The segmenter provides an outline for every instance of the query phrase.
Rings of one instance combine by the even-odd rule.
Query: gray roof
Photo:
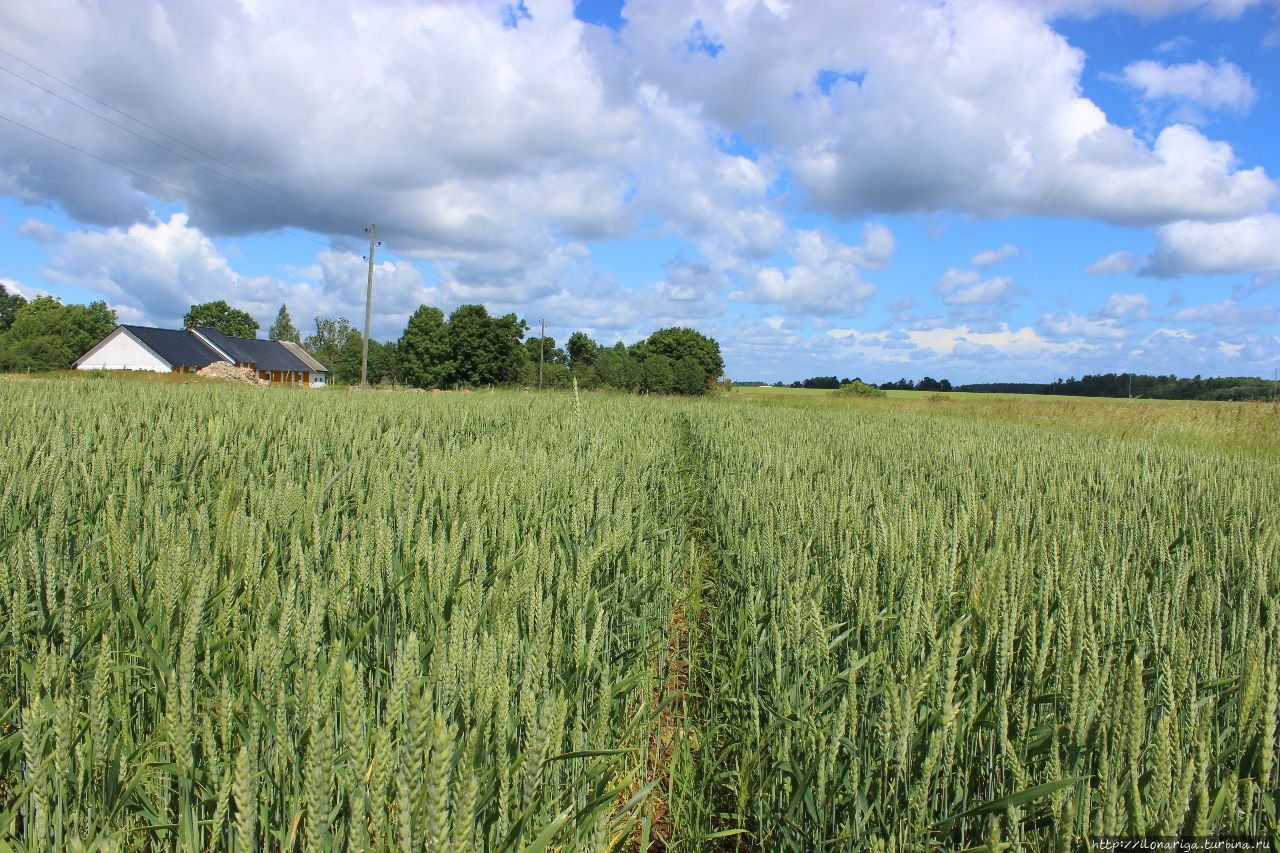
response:
[[[223,359],[216,352],[197,337],[184,330],[171,330],[132,325],[121,325],[124,329],[172,366],[201,368]]]
[[[250,362],[260,371],[313,371],[316,370],[300,358],[289,348],[277,341],[241,338],[229,336],[212,327],[196,327],[197,331],[216,347],[237,362]]]
[[[321,372],[328,373],[329,369],[314,358],[300,345],[291,341],[278,341],[284,346],[289,349],[292,353],[309,366],[313,372]]]

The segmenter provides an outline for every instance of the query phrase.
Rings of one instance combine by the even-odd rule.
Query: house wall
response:
[[[88,359],[77,366],[79,370],[113,369],[135,370],[161,372],[170,372],[171,366],[156,356],[125,332],[120,331]]]

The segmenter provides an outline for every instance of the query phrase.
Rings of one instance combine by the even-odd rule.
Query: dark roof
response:
[[[173,366],[202,368],[222,359],[216,352],[197,337],[184,330],[172,330],[132,325],[121,325],[124,329]]]
[[[256,339],[249,339],[229,336],[212,327],[197,327],[197,331],[216,347],[229,356],[236,362],[250,362],[259,370],[268,371],[294,371],[303,372],[313,370],[310,366],[277,341]]]

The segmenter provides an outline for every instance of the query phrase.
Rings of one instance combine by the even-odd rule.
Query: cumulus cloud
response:
[[[1207,223],[1186,221],[1173,223],[1156,229],[1157,248],[1143,272],[1157,277],[1168,278],[1191,274],[1219,274],[1242,273],[1269,274],[1280,272],[1280,214],[1265,214],[1229,222]]]
[[[782,305],[800,313],[852,315],[860,313],[864,304],[876,291],[876,286],[861,278],[860,268],[878,269],[886,264],[893,253],[895,244],[891,233],[884,226],[870,225],[864,229],[861,244],[850,247],[824,231],[798,231],[791,252],[793,264],[786,272],[775,267],[767,267],[759,271],[752,289],[735,291],[731,296],[733,300]]]
[[[8,125],[0,130],[0,190],[34,203],[56,202],[81,223],[120,228],[147,222],[152,199],[186,204],[191,225],[212,236],[295,228],[330,237],[339,249],[356,250],[364,223],[377,220],[383,239],[406,256],[448,266],[463,284],[520,301],[547,291],[514,271],[537,267],[568,244],[634,234],[649,216],[675,236],[689,238],[722,267],[766,258],[786,241],[786,223],[765,201],[775,175],[768,159],[721,152],[716,128],[630,71],[626,49],[601,30],[576,20],[569,2],[529,2],[527,16],[504,15],[505,3],[376,4],[359,10],[334,8],[313,19],[298,2],[251,6],[224,0],[204,4],[148,7],[144,27],[82,0],[61,0],[56,14],[32,15],[11,4],[0,9],[0,25],[14,44],[90,94],[144,119],[173,137],[198,143],[215,161],[138,126],[132,136],[16,80],[0,94],[4,113],[181,190],[176,194]],[[26,76],[100,112],[105,109],[24,66]],[[269,188],[245,172],[270,178]]]
[[[103,295],[125,320],[177,327],[191,304],[224,298],[251,313],[264,327],[271,322],[281,303],[286,303],[301,329],[316,315],[355,318],[363,314],[367,266],[358,255],[322,250],[313,266],[301,271],[294,282],[265,275],[249,276],[236,271],[211,239],[189,224],[186,214],[177,213],[166,220],[98,231],[73,231],[62,234],[50,247],[51,263],[42,271],[51,281],[88,287]],[[404,264],[381,263],[376,270],[373,333],[380,337],[396,337],[416,304],[432,301],[438,294],[426,286],[417,268]]]
[[[6,44],[82,88],[239,168],[234,181],[117,130],[16,80],[0,89],[0,111],[184,191],[177,194],[9,126],[0,127],[0,192],[105,230],[59,230],[34,218],[18,229],[49,252],[49,280],[98,290],[133,318],[172,324],[193,300],[235,298],[268,323],[283,300],[299,318],[318,313],[358,316],[362,308],[361,228],[371,220],[401,258],[379,264],[375,332],[387,337],[420,301],[450,307],[469,300],[623,337],[671,320],[738,334],[724,318],[723,297],[769,306],[786,325],[801,317],[809,327],[861,312],[876,289],[862,277],[893,262],[898,241],[876,218],[907,211],[957,211],[968,216],[1071,216],[1160,228],[1150,273],[1233,272],[1277,275],[1276,182],[1225,143],[1184,122],[1138,134],[1114,124],[1081,90],[1085,56],[1053,28],[1057,18],[1117,9],[1145,16],[1192,10],[1215,17],[1237,17],[1250,0],[1123,0],[783,2],[772,0],[648,0],[627,5],[620,33],[581,23],[568,0],[527,0],[514,15],[505,0],[326,7],[322,16],[300,1],[153,4],[128,17],[92,0],[52,0],[54,5],[0,4]],[[952,329],[966,329],[949,354],[1002,354],[998,323],[978,327],[977,316],[1006,321],[1014,280],[982,273],[1018,253],[1011,244],[976,254],[969,270],[951,270],[935,285]],[[1253,86],[1240,68],[1221,63],[1133,67],[1135,84],[1154,99],[1211,109],[1246,109]],[[214,238],[297,229],[332,243],[302,270],[270,270],[226,257]],[[656,281],[627,287],[595,266],[596,245],[638,235],[675,245]],[[1108,306],[1083,318],[1096,329],[1140,318],[1148,308]],[[1094,275],[1128,273],[1140,262],[1130,253],[1116,253],[1088,267]],[[858,344],[898,353],[925,352],[913,338],[887,336]],[[1005,334],[1035,334],[1057,355],[1073,344],[1016,321]],[[834,237],[830,216],[866,222],[858,239]],[[889,310],[900,326],[918,322],[917,306],[897,299]],[[183,218],[152,219],[156,201],[186,206]],[[22,72],[87,105],[92,103],[25,68]],[[801,332],[764,323],[781,341]]]
[[[1131,251],[1118,251],[1110,254],[1089,265],[1085,270],[1089,275],[1100,276],[1123,275],[1131,272],[1137,267],[1137,259]]]
[[[8,293],[20,295],[27,300],[50,295],[46,292],[38,288],[23,284],[13,279],[4,277],[0,277],[0,285],[3,285]]]
[[[1223,330],[1237,330],[1280,322],[1280,308],[1272,304],[1257,306],[1242,305],[1233,299],[1227,299],[1219,302],[1188,307],[1174,313],[1171,319],[1181,322],[1202,322]]]
[[[1151,60],[1144,60],[1126,65],[1123,74],[1124,82],[1141,93],[1147,100],[1170,100],[1206,109],[1227,111],[1242,114],[1248,111],[1256,100],[1256,92],[1248,75],[1232,63],[1220,59],[1216,65],[1210,65],[1202,60],[1191,63],[1167,65]]]
[[[28,218],[17,229],[20,235],[27,236],[40,242],[47,242],[57,237],[58,229],[54,226],[41,220],[33,218]]]
[[[1012,244],[1005,244],[998,249],[981,251],[974,255],[970,264],[977,269],[985,269],[1020,255],[1018,247]]]
[[[1145,293],[1113,293],[1101,310],[1100,315],[1105,318],[1117,319],[1126,318],[1137,320],[1145,319],[1150,308],[1150,299]]]
[[[795,173],[816,204],[839,215],[946,209],[989,215],[1031,214],[1092,217],[1123,224],[1152,224],[1190,218],[1222,219],[1255,213],[1264,208],[1276,189],[1262,168],[1240,168],[1231,147],[1186,126],[1169,126],[1150,143],[1108,122],[1100,108],[1080,94],[1084,55],[1050,27],[1047,10],[1028,5],[985,2],[962,4],[890,3],[834,4],[820,13],[799,14],[788,4],[656,1],[629,7],[626,38],[644,73],[674,95],[699,105],[722,126],[773,145],[794,163]],[[685,47],[694,26],[724,48],[713,55]]]
[[[977,271],[951,268],[935,283],[933,289],[944,304],[951,306],[978,306],[999,304],[1012,298],[1017,292],[1012,277],[995,277],[984,280]]]
[[[1040,319],[1039,328],[1046,336],[1054,338],[1079,338],[1118,341],[1128,338],[1132,332],[1114,319],[1101,319],[1082,316],[1072,311],[1062,314],[1046,315]]]

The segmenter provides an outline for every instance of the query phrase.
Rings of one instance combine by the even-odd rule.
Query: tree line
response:
[[[1255,377],[1179,378],[1174,375],[1119,374],[1108,373],[1065,379],[1057,379],[1051,383],[974,383],[954,385],[947,379],[937,380],[927,376],[918,381],[901,379],[870,386],[885,390],[948,391],[967,393],[1004,393],[1123,398],[1140,397],[1153,399],[1227,401],[1267,401],[1275,399],[1279,389],[1275,381]],[[857,379],[838,379],[834,376],[816,376],[786,384],[776,381],[773,387],[837,389],[861,382]],[[741,385],[761,385],[765,383],[737,383]]]
[[[69,368],[73,362],[116,327],[116,313],[101,300],[87,305],[67,305],[53,297],[38,297],[29,301],[19,294],[10,292],[0,284],[0,372],[34,371]]]
[[[462,305],[446,317],[439,308],[422,305],[414,312],[397,341],[368,341],[368,375],[371,382],[388,382],[426,389],[450,389],[491,386],[571,387],[575,380],[580,389],[611,388],[640,393],[701,395],[712,389],[725,370],[718,342],[692,329],[681,327],[662,328],[636,344],[603,346],[581,331],[572,333],[562,348],[553,337],[526,337],[530,324],[513,314],[494,316],[482,305]],[[36,371],[65,369],[117,326],[117,315],[103,302],[70,306],[50,296],[29,301],[0,287],[0,371]],[[313,332],[303,337],[283,304],[268,332],[269,339],[297,342],[328,369],[337,383],[354,384],[360,382],[363,336],[345,317],[316,317]],[[234,337],[255,338],[261,326],[250,314],[221,300],[193,305],[183,319],[183,327],[210,326]]]
[[[1045,393],[1064,395],[1098,397],[1139,397],[1176,400],[1262,401],[1275,400],[1277,387],[1274,381],[1253,377],[1229,377],[1203,378],[1199,375],[1188,378],[1179,378],[1174,375],[1109,374],[1085,375],[1080,378],[1058,379],[1049,385]]]
[[[962,390],[953,387],[951,382],[945,379],[937,380],[927,376],[917,382],[903,378],[893,382],[887,382],[877,385],[873,383],[865,383],[858,377],[837,379],[835,375],[813,377],[792,382],[788,386],[779,381],[774,383],[774,387],[783,387],[813,389],[829,389],[834,390],[857,384],[863,384],[883,390],[906,390],[941,391]],[[743,385],[760,384],[764,383],[738,383]]]

